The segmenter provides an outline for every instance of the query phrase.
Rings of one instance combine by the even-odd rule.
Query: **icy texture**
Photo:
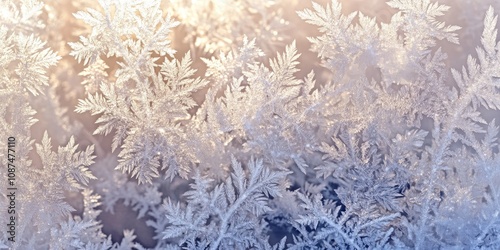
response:
[[[154,0],[124,0],[74,1],[0,0],[0,133],[1,137],[0,200],[0,249],[414,249],[500,249],[500,162],[497,118],[500,113],[500,44],[497,37],[496,1],[458,1],[451,6],[474,15],[449,19],[450,6],[428,0],[406,0],[374,1],[372,7],[385,6],[388,14],[381,18],[357,11],[349,13],[338,0],[321,3],[304,1]],[[16,164],[16,242],[10,241],[5,225],[9,223],[7,179],[8,163]],[[8,138],[16,137],[15,160],[6,151]],[[476,27],[483,31],[480,39],[472,40]],[[299,10],[289,16],[284,10]],[[128,213],[115,218],[125,208]],[[476,52],[468,50],[477,43]]]

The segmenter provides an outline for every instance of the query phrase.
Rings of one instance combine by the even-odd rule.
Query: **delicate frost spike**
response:
[[[431,3],[431,0],[392,0],[386,3],[393,8],[397,8],[403,10],[403,11],[412,10],[417,10],[428,14],[432,16],[440,16],[444,15],[444,12],[448,11],[450,7],[445,5],[441,5],[437,2]]]
[[[490,6],[488,10],[484,19],[484,28],[483,33],[481,39],[482,44],[488,56],[493,57],[496,55],[497,41],[496,43],[497,35],[497,31],[496,27],[498,18],[498,15],[494,15],[494,10],[492,6]]]
[[[329,20],[338,18],[341,16],[342,4],[336,0],[332,0],[331,5],[327,4],[326,8],[324,8],[319,4],[315,2],[312,2],[313,9],[316,13],[308,9],[301,11],[297,12],[300,17],[305,20],[309,23],[319,26],[323,26],[320,31],[324,32],[327,27]]]
[[[497,126],[496,125],[495,119],[494,119],[489,123],[484,141],[485,145],[493,149],[493,148],[498,146],[498,139],[499,127]]]
[[[303,158],[298,156],[293,156],[295,157],[292,157],[295,163],[302,173],[306,174],[306,168],[308,168],[308,164],[306,162]]]
[[[44,166],[44,172],[53,172],[54,178],[65,188],[74,188],[83,189],[84,186],[87,186],[90,179],[96,179],[96,178],[87,167],[94,163],[93,159],[96,157],[93,154],[94,150],[94,146],[89,146],[84,152],[77,152],[78,145],[75,145],[74,137],[71,137],[67,145],[63,147],[58,148],[57,153],[52,151],[51,146],[51,140],[49,137],[46,131],[43,136],[41,144],[36,145],[37,151]]]
[[[294,40],[291,45],[287,46],[283,55],[278,54],[276,59],[270,59],[270,66],[274,74],[278,77],[277,81],[282,85],[286,84],[287,85],[292,85],[291,81],[294,73],[300,71],[295,67],[299,64],[298,59],[301,55],[297,53],[296,44]],[[285,76],[284,79],[279,79],[281,75]]]
[[[351,27],[351,23],[356,16],[357,12],[352,13],[347,16],[342,15],[342,5],[336,0],[332,0],[331,5],[327,4],[325,8],[319,4],[313,1],[313,10],[307,9],[297,12],[300,18],[306,21],[307,23],[319,26],[319,31],[328,35],[329,36],[337,36],[341,39],[345,39],[347,34],[342,34],[342,32],[348,32]],[[331,41],[324,41],[322,37],[319,40],[315,38],[308,38],[313,44],[317,44],[327,42]],[[326,51],[320,51],[321,56]],[[343,40],[338,42],[344,42]]]

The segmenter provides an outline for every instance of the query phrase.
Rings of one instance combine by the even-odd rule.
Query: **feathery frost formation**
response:
[[[487,9],[481,24],[475,18],[467,19],[464,29],[445,19],[452,8],[432,0],[390,0],[383,3],[392,13],[386,22],[359,12],[346,13],[338,0],[304,4],[297,1],[159,0],[120,0],[76,1],[0,0],[0,132],[2,143],[0,176],[0,249],[398,249],[500,249],[500,169],[498,116],[500,107],[500,44],[497,36],[498,4],[486,8],[488,1],[469,3],[472,9]],[[108,219],[118,209],[133,214],[146,231],[122,226],[123,218]],[[471,55],[461,47],[463,37],[470,43],[479,45]],[[450,61],[466,57],[462,69],[452,69]],[[483,30],[480,40],[470,41],[474,26]],[[297,9],[295,15],[285,15],[289,9]],[[291,21],[300,27],[294,33]],[[15,223],[15,230],[8,231],[10,223]],[[15,199],[9,188],[15,186]]]

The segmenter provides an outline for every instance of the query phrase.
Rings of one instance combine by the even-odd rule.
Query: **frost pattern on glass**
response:
[[[371,6],[384,5],[389,14],[381,18],[374,12],[349,11],[356,1],[308,1],[150,0],[119,0],[77,1],[0,0],[0,132],[3,148],[9,137],[16,137],[16,242],[6,230],[0,230],[0,249],[398,249],[500,249],[500,156],[498,119],[500,112],[500,44],[497,31],[499,4],[494,1],[462,1],[401,0],[375,1]],[[11,202],[7,187],[8,161],[1,160],[0,207],[7,208]],[[7,225],[10,220],[5,211],[0,212],[0,225]],[[455,8],[466,17],[449,18]],[[0,150],[0,159],[11,158],[5,150]],[[476,30],[481,30],[480,38],[473,40]],[[291,15],[284,10],[295,9]]]

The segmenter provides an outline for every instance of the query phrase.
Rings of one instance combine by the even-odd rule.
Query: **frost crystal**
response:
[[[498,119],[500,112],[500,44],[497,31],[499,4],[494,0],[474,1],[389,0],[371,1],[369,11],[351,11],[364,8],[365,1],[352,1],[218,0],[120,0],[76,1],[0,0],[0,135],[2,141],[0,177],[0,249],[376,249],[500,249],[500,152]]]

